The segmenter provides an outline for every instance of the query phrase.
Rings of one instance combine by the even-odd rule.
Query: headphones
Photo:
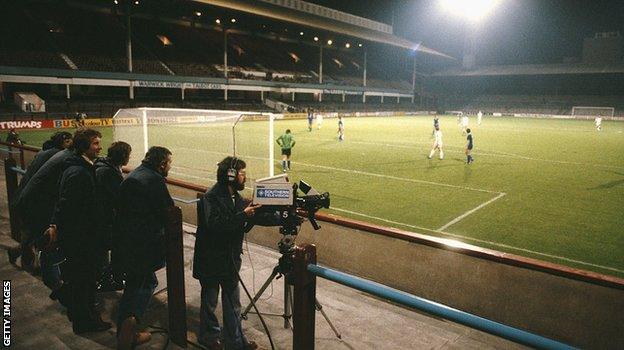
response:
[[[230,166],[227,170],[227,176],[228,182],[233,183],[235,183],[237,179],[238,172],[234,167],[238,160],[237,158],[232,158],[232,160]]]

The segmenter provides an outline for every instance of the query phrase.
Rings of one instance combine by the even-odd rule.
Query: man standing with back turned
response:
[[[165,213],[167,208],[173,205],[173,201],[167,189],[165,180],[171,167],[171,152],[165,147],[152,146],[148,151],[140,166],[133,170],[121,184],[120,188],[117,218],[119,229],[119,243],[113,245],[113,249],[118,249],[121,268],[126,274],[126,284],[119,304],[117,328],[118,349],[126,350],[150,340],[152,335],[148,332],[136,332],[136,325],[146,310],[150,299],[158,283],[155,272],[165,266]]]
[[[287,129],[285,133],[280,136],[276,141],[281,148],[283,172],[285,172],[291,169],[290,162],[291,151],[295,144],[295,141],[291,133],[290,129]]]

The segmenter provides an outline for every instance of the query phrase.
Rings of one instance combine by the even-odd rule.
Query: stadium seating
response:
[[[565,95],[478,95],[474,96],[448,95],[441,98],[440,104],[440,108],[444,110],[460,110],[475,113],[479,110],[489,113],[495,113],[512,114],[516,113],[535,114],[570,115],[574,106],[594,106],[615,107],[615,116],[620,116],[624,115],[624,99],[620,96]]]
[[[68,3],[58,4],[41,2],[33,3],[14,2],[0,15],[5,27],[17,35],[5,35],[8,40],[0,42],[0,65],[68,69],[91,71],[128,72],[126,53],[127,24],[124,17],[116,14],[108,8],[90,8]],[[148,18],[144,16],[134,16],[132,28],[133,72],[151,74],[208,77],[223,77],[223,33],[220,28],[196,27],[192,21],[182,18]],[[228,32],[228,77],[238,79],[264,80],[305,83],[318,83],[318,70],[319,48],[315,45],[284,38],[274,33],[258,33],[235,27]],[[336,48],[323,50],[324,83],[339,85],[362,86],[362,57],[358,54]],[[370,60],[368,70],[368,86],[383,88],[408,89],[412,86],[401,76],[387,72],[383,63],[377,64]]]

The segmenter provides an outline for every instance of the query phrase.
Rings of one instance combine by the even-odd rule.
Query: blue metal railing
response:
[[[309,264],[306,269],[311,273],[315,275],[335,282],[376,296],[444,318],[482,331],[508,339],[512,341],[533,347],[543,349],[575,349],[575,348],[563,343],[493,321],[468,313],[394,289],[381,284],[377,283],[313,264]]]

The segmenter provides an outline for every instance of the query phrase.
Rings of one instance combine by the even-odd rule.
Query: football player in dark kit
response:
[[[467,142],[465,150],[465,153],[467,157],[467,164],[474,162],[474,159],[471,154],[474,144],[473,140],[473,136],[471,133],[471,129],[469,128],[466,130],[467,134]]]
[[[312,127],[314,116],[313,110],[310,108],[308,108],[307,111],[308,130],[310,132],[312,131]]]

